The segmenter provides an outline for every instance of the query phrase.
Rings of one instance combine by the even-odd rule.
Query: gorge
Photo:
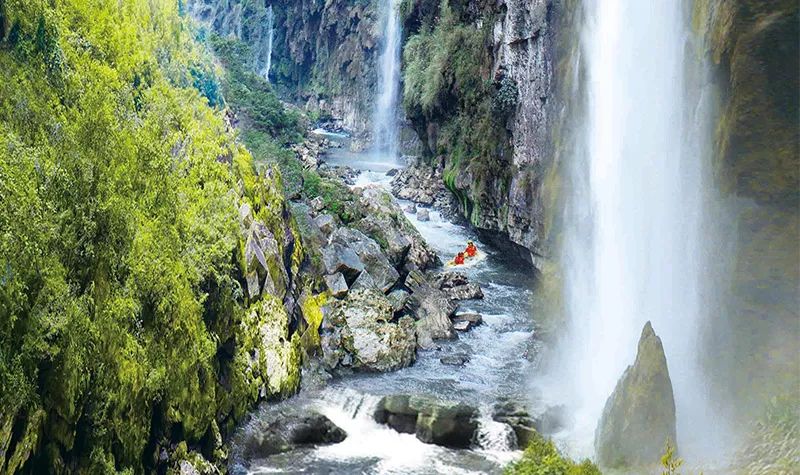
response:
[[[630,0],[141,0],[0,0],[0,473],[571,473],[795,473],[800,470],[800,10],[796,1],[714,0],[645,2]],[[459,266],[453,257],[474,241],[477,255]]]

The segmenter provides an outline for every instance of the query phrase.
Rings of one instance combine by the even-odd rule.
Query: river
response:
[[[396,372],[380,374],[357,374],[332,380],[322,389],[304,389],[299,395],[283,403],[322,413],[347,432],[348,438],[339,444],[297,450],[260,460],[233,461],[233,473],[363,473],[368,474],[499,473],[507,463],[519,457],[520,453],[509,439],[510,427],[491,421],[490,410],[496,401],[507,399],[529,404],[533,401],[529,386],[533,363],[533,273],[483,242],[469,229],[446,221],[434,210],[429,222],[420,222],[413,213],[406,215],[445,262],[471,239],[489,256],[480,263],[465,270],[471,281],[481,284],[485,299],[462,302],[458,311],[478,312],[483,316],[484,323],[453,341],[439,342],[440,350],[419,351],[415,365]],[[411,434],[401,434],[372,420],[372,410],[382,394],[416,394],[432,396],[442,400],[464,402],[479,408],[481,412],[479,443],[472,450],[454,450],[422,443]],[[332,165],[346,165],[361,170],[356,187],[372,183],[388,187],[390,179],[385,173],[394,165],[382,157],[348,152],[346,148],[332,149],[325,160]],[[445,366],[440,361],[441,356],[464,352],[471,359],[463,366]],[[281,408],[265,403],[253,417],[254,421]]]

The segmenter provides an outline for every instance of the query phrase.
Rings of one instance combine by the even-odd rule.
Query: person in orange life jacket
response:
[[[474,244],[473,241],[469,240],[465,252],[468,257],[475,257],[477,253],[477,248]]]
[[[465,259],[464,254],[463,252],[459,252],[456,256],[453,261],[455,265],[462,265],[465,263]]]

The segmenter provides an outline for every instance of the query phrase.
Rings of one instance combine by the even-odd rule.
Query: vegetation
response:
[[[507,188],[511,175],[509,136],[505,126],[506,120],[516,108],[517,86],[509,77],[488,77],[491,65],[488,45],[493,22],[486,18],[480,30],[468,19],[466,10],[457,2],[453,5],[447,0],[439,2],[437,14],[433,14],[434,2],[420,0],[415,2],[405,1],[401,7],[409,23],[421,22],[417,32],[408,39],[404,49],[404,104],[406,112],[424,143],[430,158],[442,157],[446,161],[445,184],[458,197],[465,215],[477,224],[483,210],[474,206],[475,197],[483,195],[486,190]],[[429,124],[436,124],[441,131],[433,136],[429,134]],[[481,206],[495,208],[493,204],[477,200]],[[471,180],[457,181],[458,176],[470,176]]]
[[[538,435],[528,446],[520,460],[508,466],[505,471],[506,475],[601,475],[600,470],[588,460],[578,463],[561,455],[552,441]]]
[[[268,299],[258,303],[244,291],[244,245],[236,210],[245,203],[277,238],[279,250],[292,255],[286,266],[292,276],[302,260],[302,249],[285,238],[292,235],[278,174],[256,175],[251,155],[236,140],[224,120],[217,70],[172,1],[4,0],[0,2],[0,273],[0,472],[30,471],[35,473],[132,471],[138,473],[192,453],[218,462],[224,455],[216,441],[262,396],[260,385],[276,396],[291,393],[297,385],[297,338],[290,338],[286,313],[281,303]],[[285,141],[296,135],[297,119],[270,96],[259,93],[257,81],[238,70],[242,84],[225,84],[233,99],[245,104],[256,126]],[[273,351],[282,362],[278,372],[270,375],[241,349],[249,346]],[[275,342],[252,338],[249,324],[275,326]]]
[[[755,424],[743,447],[738,454],[735,465],[742,474],[749,474],[800,473],[800,403],[796,392],[790,396],[773,398],[769,403],[762,417]]]

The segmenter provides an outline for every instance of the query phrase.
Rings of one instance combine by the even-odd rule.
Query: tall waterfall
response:
[[[701,335],[710,310],[709,235],[713,235],[709,218],[709,158],[711,95],[703,89],[703,64],[693,56],[686,12],[681,1],[588,0],[581,40],[582,60],[586,69],[585,108],[577,155],[571,163],[561,260],[565,309],[570,327],[560,349],[561,361],[555,384],[575,410],[576,426],[570,443],[577,454],[591,455],[594,431],[605,403],[625,369],[635,358],[638,338],[646,321],[650,320],[663,341],[675,393],[680,449],[707,448],[717,437],[708,431],[720,427],[707,403],[707,387],[700,371]]]
[[[269,74],[271,69],[272,55],[274,36],[274,14],[272,4],[267,7],[265,22],[266,21],[267,38],[265,47],[266,49],[265,56],[265,64],[263,70],[263,75],[266,80],[269,81]]]
[[[402,32],[399,16],[399,6],[400,0],[381,0],[382,22],[382,27],[381,31],[385,32],[379,63],[379,72],[378,95],[374,115],[374,126],[373,130],[375,151],[388,157],[392,160],[396,159],[398,152],[398,139],[397,106],[399,93]]]

